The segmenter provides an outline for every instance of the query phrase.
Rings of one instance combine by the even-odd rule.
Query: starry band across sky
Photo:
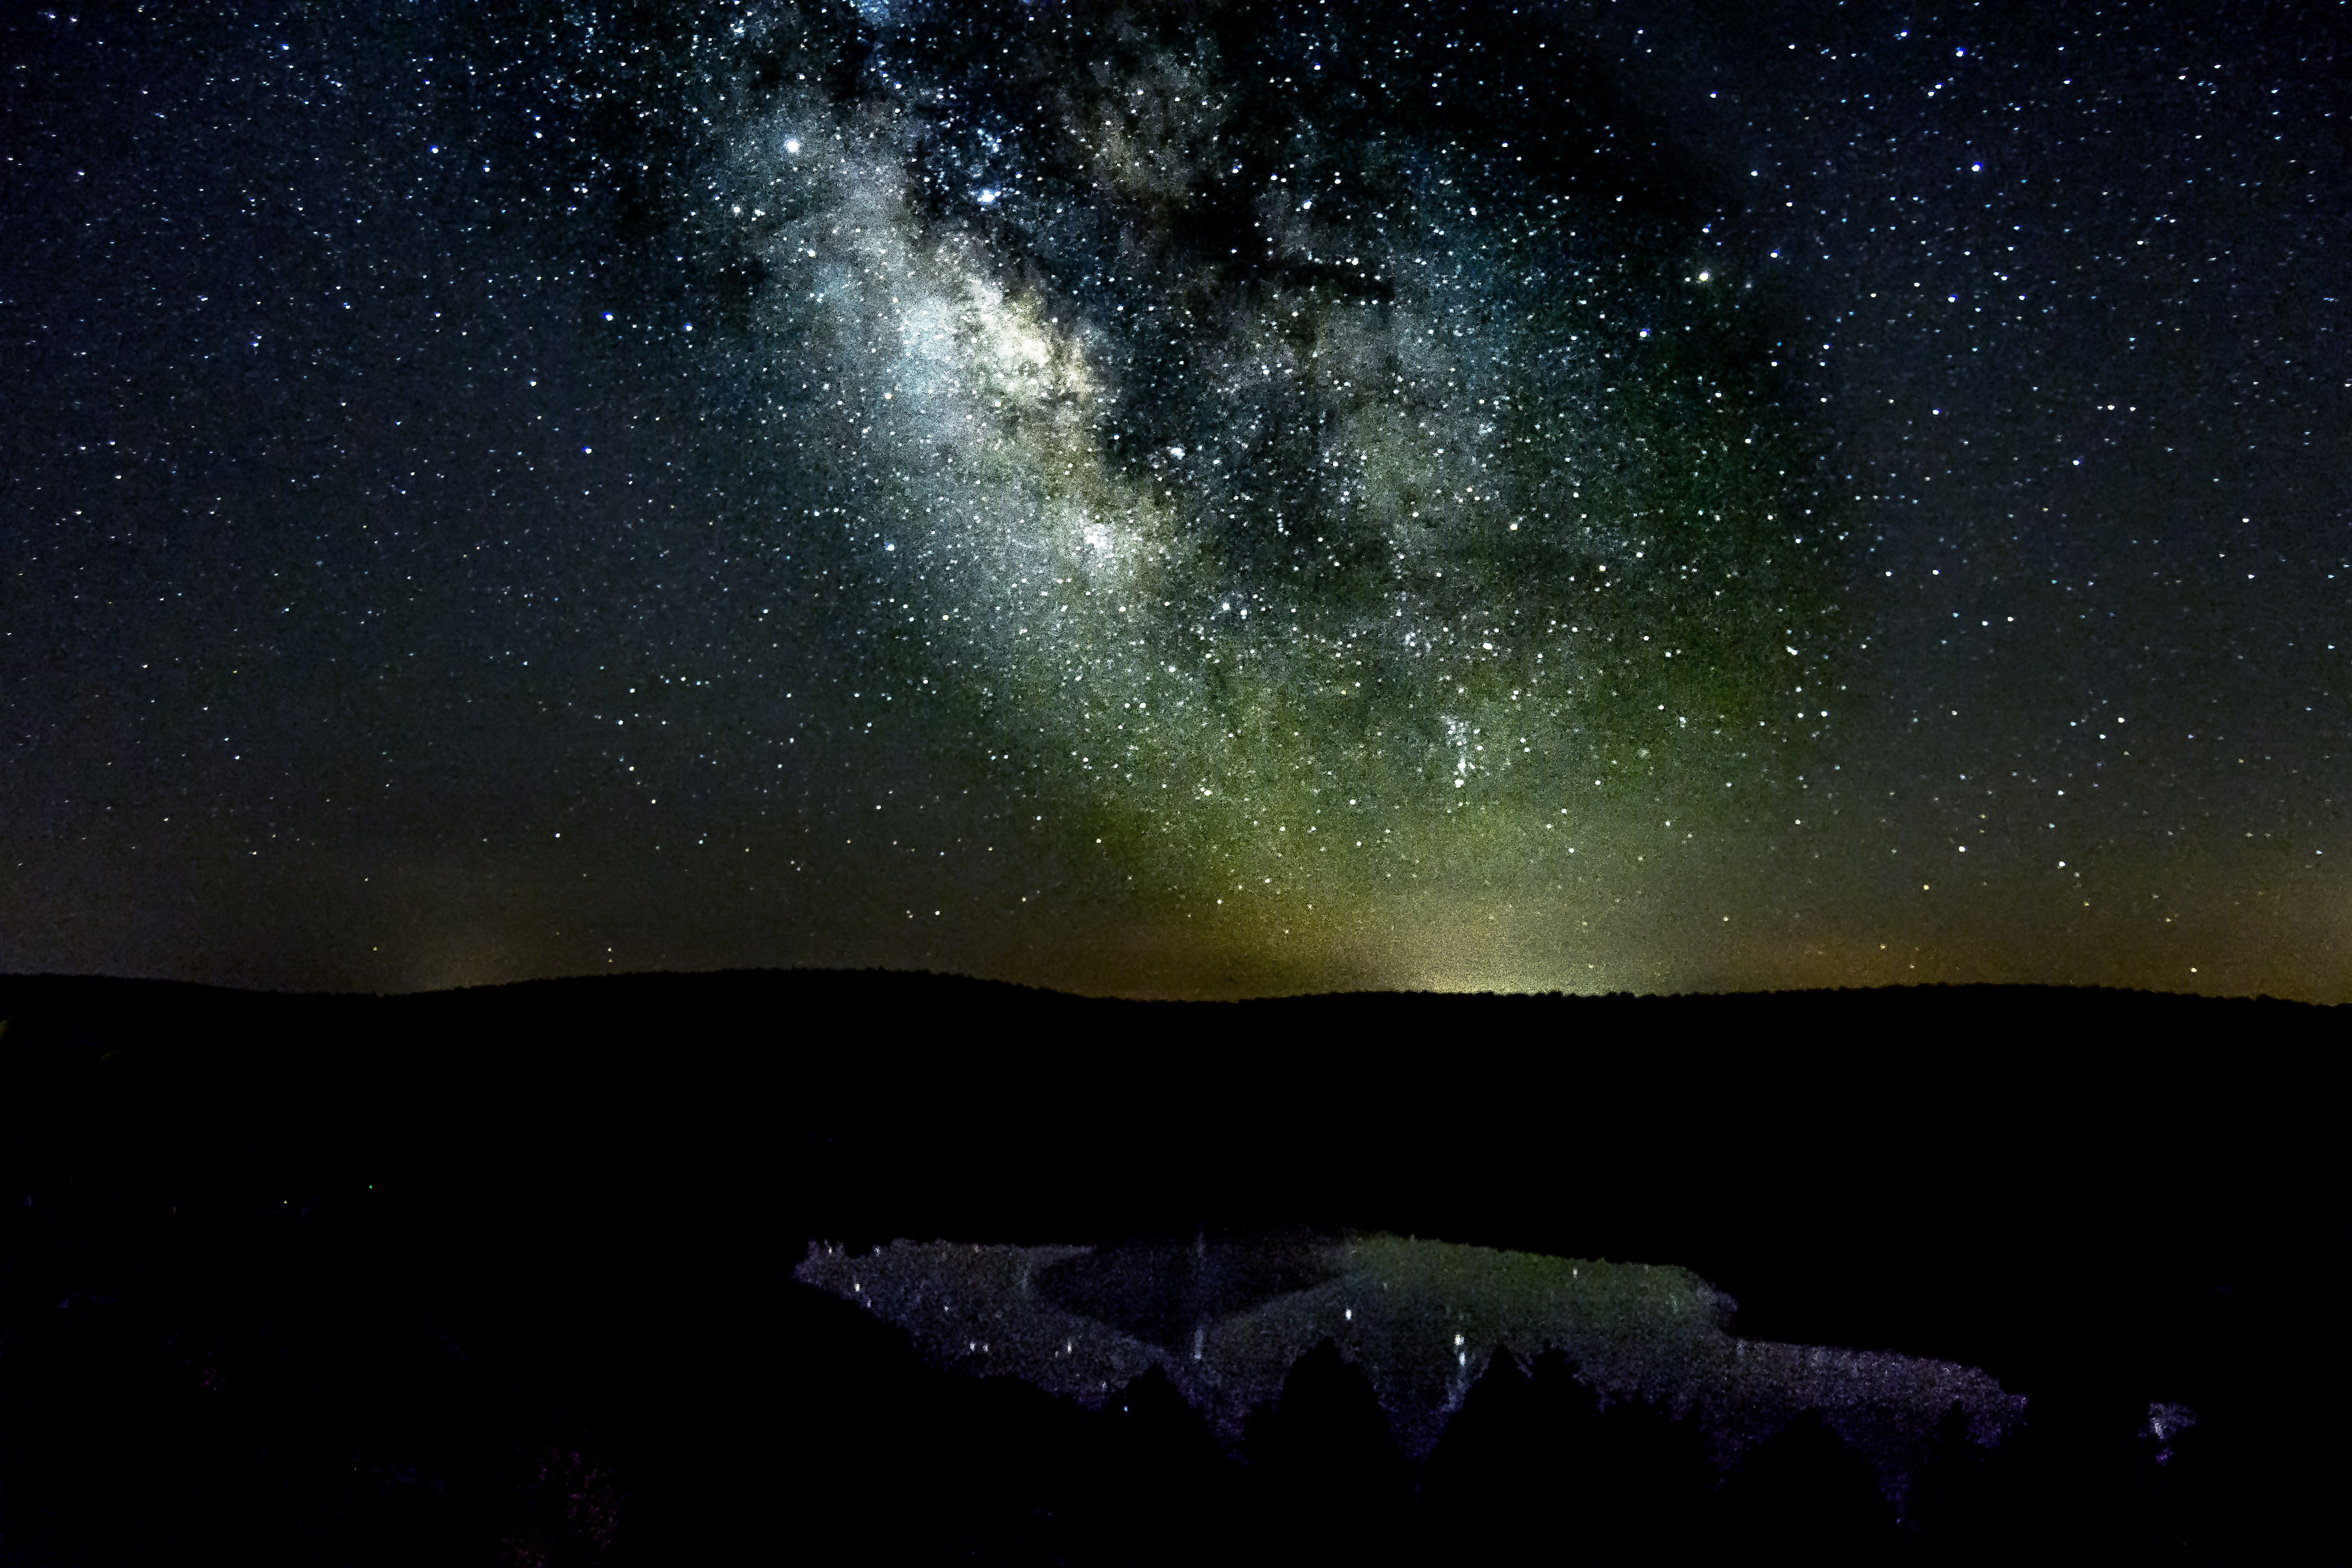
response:
[[[2328,35],[2156,6],[1967,9],[1897,19],[1821,7],[876,5],[40,12],[13,20],[0,331],[24,392],[4,414],[9,524],[6,965],[393,989],[614,968],[881,963],[1152,994],[1401,985],[1655,989],[2002,978],[2342,995],[2346,374],[2326,249],[2343,230],[2343,95]]]

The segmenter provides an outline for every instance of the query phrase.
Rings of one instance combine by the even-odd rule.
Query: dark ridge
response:
[[[1355,992],[1223,1001],[1160,1001],[1087,996],[1010,982],[927,971],[798,969],[650,973],[534,980],[446,991],[393,994],[257,991],[170,980],[55,974],[0,975],[0,999],[9,1010],[58,1004],[96,1007],[110,1018],[163,1005],[163,998],[210,998],[214,1007],[271,1001],[410,1006],[510,1003],[537,1007],[562,994],[593,998],[597,1007],[690,989],[731,1005],[763,987],[805,1003],[882,1002],[904,1016],[929,1006],[967,1006],[976,1002],[1068,1004],[1174,1013],[1189,1009],[1275,1012],[1287,1008],[1335,1005],[1542,1007],[1638,1004],[1650,1008],[1696,1010],[1727,1005],[1789,1008],[1826,1005],[1853,1009],[1845,1016],[1864,1018],[1866,1007],[1909,1007],[1925,1020],[1950,1016],[1954,1027],[2005,1012],[2021,1020],[2041,1014],[2053,1026],[2075,1008],[2105,1005],[2119,1016],[2153,1019],[2158,1006],[2189,1024],[2257,1009],[2267,1026],[2288,1019],[2352,1018],[2352,1008],[2260,996],[2229,997],[2113,987],[1978,984],[1672,994],[1526,993]]]
[[[1905,1541],[1946,1561],[2013,1561],[2021,1540],[2184,1561],[2344,1562],[2333,1497],[2347,1374],[2334,1305],[2347,1244],[2333,1081],[2342,1009],[2137,993],[1984,987],[1662,998],[1362,995],[1224,1004],[1107,1002],[950,976],[872,973],[627,975],[394,997],[251,994],[163,982],[50,976],[0,979],[0,1562],[488,1560],[623,1563],[731,1556],[779,1534],[856,1552],[1201,1562],[1343,1514],[1313,1443],[1291,1445],[1291,1491],[1239,1486],[1157,1392],[1138,1388],[1108,1428],[1024,1386],[971,1383],[916,1365],[902,1336],[789,1279],[812,1240],[867,1247],[897,1237],[1104,1244],[1043,1283],[1159,1333],[1294,1282],[1229,1267],[1235,1236],[1364,1230],[1689,1267],[1735,1297],[1737,1333],[1901,1352],[1979,1365],[2031,1401],[2025,1425],[1991,1456],[1948,1432],[1901,1514]],[[1475,1514],[1576,1531],[1598,1551],[1701,1549],[1677,1426],[1635,1405],[1589,1410],[1569,1369],[1536,1366],[1525,1391],[1482,1385],[1382,1548],[1452,1562]],[[1753,1481],[1714,1513],[1759,1536],[1801,1529],[1774,1497],[1852,1494],[1836,1458],[1791,1437],[1790,1480]],[[1592,1497],[1549,1487],[1507,1507],[1480,1477],[1514,1474],[1511,1449],[1592,1446]],[[1197,1514],[1151,1466],[1210,1475]],[[1885,1520],[1860,1508],[1850,1549],[1884,1544]],[[2155,1435],[2156,1404],[2194,1417]]]

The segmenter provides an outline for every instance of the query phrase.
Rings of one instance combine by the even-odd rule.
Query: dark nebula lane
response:
[[[1420,898],[1587,907],[1627,873],[1612,851],[1628,816],[1722,827],[1805,730],[1783,710],[1849,641],[1833,594],[1850,531],[1814,451],[1822,435],[1778,387],[1776,333],[1737,245],[1704,216],[1726,198],[1602,88],[1588,40],[1559,23],[1461,6],[1433,28],[1408,8],[1057,9],[909,6],[859,32],[864,66],[841,87],[839,35],[806,20],[773,27],[774,90],[750,94],[711,201],[761,279],[751,338],[770,404],[760,437],[793,455],[777,526],[893,610],[903,672],[1134,879],[1148,917],[1205,939],[1274,941],[1339,923],[1412,923]]]

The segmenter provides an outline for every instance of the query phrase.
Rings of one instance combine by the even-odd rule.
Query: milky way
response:
[[[2347,75],[2325,30],[2168,2],[1890,16],[1853,5],[1332,5],[558,0],[400,9],[222,4],[12,17],[0,258],[0,528],[13,546],[0,637],[0,967],[391,990],[614,970],[815,965],[952,971],[1089,991],[1203,996],[1395,986],[1675,990],[2000,980],[2344,997],[2352,500],[2345,314]]]
[[[902,686],[944,690],[1009,775],[1042,780],[1066,832],[1101,842],[1187,918],[1285,924],[1314,907],[1427,887],[1559,892],[1628,816],[1710,819],[1780,761],[1783,740],[1818,727],[1839,529],[1814,476],[1803,418],[1776,395],[1772,332],[1714,233],[1629,116],[1614,116],[1570,36],[1502,13],[1471,12],[1443,34],[1365,9],[954,7],[913,8],[846,34],[780,18],[767,81],[744,93],[710,196],[713,237],[756,261],[755,375],[794,479],[774,524],[807,555],[865,584]]]

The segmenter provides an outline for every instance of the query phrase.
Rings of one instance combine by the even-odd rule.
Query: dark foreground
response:
[[[137,982],[0,981],[0,1563],[606,1563],[784,1560],[971,1563],[1715,1561],[2344,1563],[2347,1432],[2340,1009],[1992,987],[1689,999],[1347,997],[1236,1005],[1118,1005],[924,976],[802,973],[595,979],[402,999],[271,997]],[[1096,1241],[1300,1226],[1381,1230],[1531,1251],[1686,1265],[1738,1298],[1744,1336],[1900,1352],[1979,1366],[2031,1401],[2024,1424],[1993,1453],[1954,1438],[1896,1510],[1820,1430],[1797,1429],[1719,1479],[1661,1416],[1593,1410],[1570,1366],[1496,1367],[1418,1471],[1398,1457],[1347,1366],[1310,1356],[1234,1461],[1159,1384],[1089,1415],[1019,1384],[927,1371],[895,1329],[790,1279],[812,1240]]]

